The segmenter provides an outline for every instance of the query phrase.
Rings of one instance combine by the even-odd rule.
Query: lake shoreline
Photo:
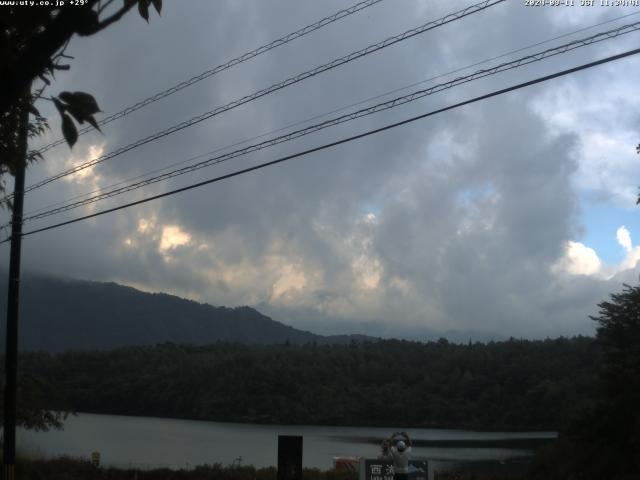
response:
[[[260,421],[260,418],[244,421],[228,421],[216,419],[184,416],[160,416],[85,410],[81,411],[69,412],[69,416],[75,416],[84,414],[112,416],[132,418],[147,418],[151,419],[193,421],[233,425],[258,425],[268,427],[276,427],[281,425],[296,426],[301,428],[310,427],[362,428],[389,429],[395,431],[399,429],[405,430],[416,429],[439,430],[485,433],[500,433],[511,434],[515,433],[557,435],[557,431],[551,428],[528,429],[515,426],[508,428],[486,428],[478,426],[451,425],[432,422],[420,424],[396,423],[381,424],[373,423],[342,423],[338,425],[334,423],[315,423],[293,422],[285,424],[275,421]]]
[[[145,469],[158,467],[182,468],[186,465],[220,464],[229,465],[241,457],[242,463],[260,468],[276,465],[278,439],[279,435],[298,435],[303,437],[303,465],[310,468],[329,469],[333,464],[333,457],[340,456],[375,458],[380,452],[380,445],[396,428],[354,427],[244,424],[143,417],[117,416],[81,413],[66,419],[63,431],[36,432],[20,429],[17,436],[18,445],[25,454],[30,454],[37,458],[53,458],[61,456],[89,458],[93,451],[100,452],[103,465],[121,467],[144,465]],[[411,428],[407,430],[413,441],[413,458],[448,463],[475,461],[503,462],[531,457],[539,446],[552,442],[557,437],[554,432],[479,432],[471,431]]]

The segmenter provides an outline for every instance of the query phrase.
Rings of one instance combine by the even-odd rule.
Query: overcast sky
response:
[[[438,115],[370,137],[215,184],[26,238],[23,245],[23,267],[30,271],[100,281],[114,281],[148,291],[162,291],[216,305],[250,305],[290,325],[320,333],[356,332],[389,336],[435,336],[456,331],[473,338],[516,337],[539,338],[593,333],[597,304],[627,283],[638,284],[640,249],[636,194],[640,179],[640,157],[634,151],[640,140],[640,100],[637,87],[640,58],[636,56]],[[267,96],[30,193],[24,201],[27,213],[87,192],[329,112],[524,47],[638,11],[619,7],[526,7],[523,0],[508,1]],[[354,3],[334,0],[166,1],[161,18],[153,13],[148,26],[135,12],[96,37],[73,39],[66,52],[75,57],[70,72],[58,74],[50,93],[80,90],[94,93],[105,116]],[[385,0],[379,4],[201,82],[103,128],[104,134],[87,133],[71,151],[65,144],[48,151],[44,161],[27,171],[27,185],[314,67],[467,6],[471,1]],[[25,225],[25,231],[166,191],[381,126],[520,82],[637,47],[640,33],[634,33],[442,92],[412,103],[115,198]],[[640,20],[636,14],[383,97],[388,99],[502,62]],[[49,103],[40,107],[51,116],[52,130],[39,144],[58,139],[61,129]],[[1,262],[8,264],[8,246],[0,247]]]

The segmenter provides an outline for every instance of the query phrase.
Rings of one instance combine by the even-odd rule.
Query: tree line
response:
[[[291,345],[252,346],[224,343],[205,346],[187,346],[168,343],[154,346],[129,347],[108,351],[70,351],[58,354],[40,352],[23,354],[19,362],[23,375],[36,380],[48,389],[46,408],[53,410],[182,418],[231,422],[431,427],[501,430],[557,430],[581,408],[587,408],[592,394],[599,351],[592,338],[576,337],[536,341],[511,339],[503,342],[453,344],[443,339],[427,343],[392,340],[343,346]]]

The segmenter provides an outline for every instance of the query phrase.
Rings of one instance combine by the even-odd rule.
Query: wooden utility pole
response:
[[[10,257],[7,310],[5,364],[4,415],[4,442],[3,446],[4,480],[15,480],[15,453],[17,362],[18,324],[20,277],[20,265],[25,174],[27,159],[28,127],[29,117],[29,105],[31,92],[30,86],[24,97],[20,112],[20,119],[18,136],[19,146],[16,159],[12,216],[12,228],[10,248]]]

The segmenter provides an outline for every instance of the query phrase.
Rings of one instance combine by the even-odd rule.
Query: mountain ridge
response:
[[[103,350],[126,346],[151,345],[167,342],[196,345],[204,345],[220,341],[249,344],[309,343],[326,344],[343,344],[353,342],[378,340],[364,335],[321,335],[298,329],[273,319],[248,306],[231,307],[215,306],[164,293],[150,293],[113,282],[99,282],[26,273],[21,281],[19,347],[23,351],[39,350],[57,352],[72,349],[94,349]],[[0,311],[6,311],[6,298],[0,294]],[[0,290],[6,292],[6,275],[1,275]],[[3,346],[5,333],[3,328],[0,336]]]

